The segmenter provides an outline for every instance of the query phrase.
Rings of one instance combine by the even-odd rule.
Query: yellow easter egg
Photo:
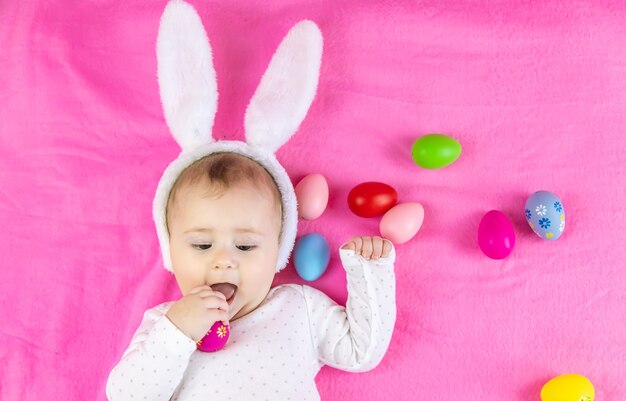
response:
[[[566,374],[554,378],[547,382],[543,387],[540,394],[542,401],[594,401],[595,393],[593,385],[586,377],[576,374]]]

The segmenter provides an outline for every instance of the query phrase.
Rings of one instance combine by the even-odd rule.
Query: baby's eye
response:
[[[210,248],[211,246],[211,244],[193,244],[192,247],[199,250],[206,250]]]
[[[238,245],[237,248],[243,251],[249,251],[255,248],[256,248],[256,246],[250,245]]]

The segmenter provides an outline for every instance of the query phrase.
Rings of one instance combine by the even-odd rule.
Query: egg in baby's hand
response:
[[[197,342],[197,349],[204,352],[212,352],[217,351],[223,348],[226,344],[228,340],[230,333],[230,329],[228,325],[224,325],[221,321],[216,321],[207,333],[202,339]]]
[[[558,239],[562,234],[565,227],[565,212],[562,201],[554,193],[547,191],[537,191],[530,196],[526,202],[525,207],[525,216],[532,230],[543,239],[552,240]]]

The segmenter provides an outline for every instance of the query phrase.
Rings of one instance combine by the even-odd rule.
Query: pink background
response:
[[[422,229],[412,241],[397,247],[398,317],[389,351],[380,365],[369,373],[351,374],[324,367],[317,379],[322,399],[390,400],[394,399],[538,401],[542,384],[555,375],[575,372],[589,377],[596,387],[597,400],[626,400],[626,234],[626,176],[624,165],[626,150],[626,4],[621,1],[492,1],[444,2],[435,0],[386,3],[355,1],[335,2],[194,1],[212,41],[220,96],[214,135],[219,138],[242,139],[244,110],[276,46],[292,24],[305,17],[317,21],[326,39],[318,94],[300,131],[277,154],[296,184],[307,173],[322,172],[330,183],[331,198],[328,209],[319,220],[300,223],[300,234],[316,231],[327,237],[334,251],[328,273],[314,284],[342,303],[346,299],[345,276],[335,250],[352,235],[376,235],[379,219],[361,219],[350,213],[345,200],[352,185],[378,179],[395,187],[402,201],[421,201],[427,214]],[[164,1],[0,1],[0,259],[5,272],[0,287],[0,400],[104,400],[107,374],[121,356],[147,307],[180,297],[174,278],[163,269],[150,206],[159,176],[179,150],[166,128],[160,104],[156,76],[155,39]],[[568,220],[564,235],[555,242],[543,242],[525,225],[523,204],[532,191],[550,189],[562,198]],[[504,211],[516,227],[517,245],[510,259],[493,262],[480,253],[475,235],[481,216],[492,208]],[[410,146],[418,136],[433,132],[445,133],[460,140],[464,152],[454,165],[434,172],[418,168],[410,159]],[[298,281],[291,264],[277,282]]]

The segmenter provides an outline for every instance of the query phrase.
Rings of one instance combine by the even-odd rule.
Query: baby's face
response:
[[[230,283],[236,285],[237,289],[229,303],[229,319],[233,321],[251,312],[263,301],[269,290],[274,277],[278,257],[281,217],[270,194],[250,184],[243,184],[229,188],[218,197],[206,195],[206,183],[181,188],[177,193],[169,214],[170,247],[174,273],[181,291],[185,295],[193,288],[200,285],[211,285],[219,283]]]

